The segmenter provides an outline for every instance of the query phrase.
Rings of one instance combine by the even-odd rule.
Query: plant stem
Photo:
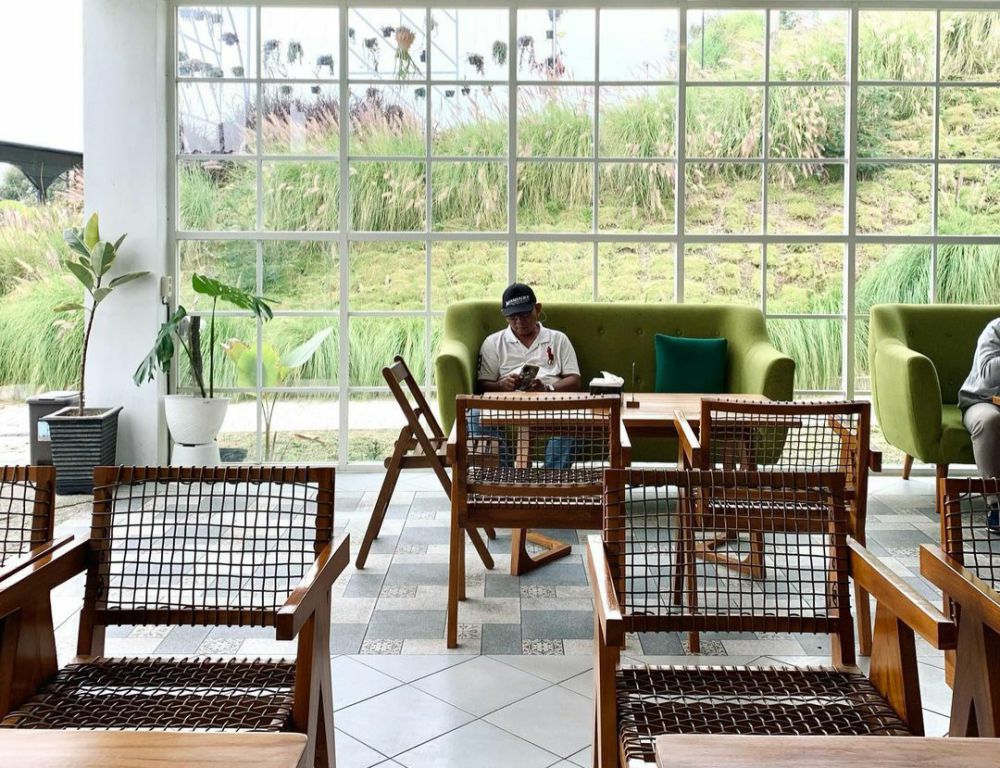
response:
[[[95,314],[96,304],[91,307],[84,338],[80,374],[80,384],[79,391],[80,395],[77,416],[84,416],[85,398],[85,391],[84,387],[85,379],[87,352]]]
[[[215,343],[215,320],[216,308],[218,299],[214,296],[213,301],[210,326],[210,355],[209,378],[209,398],[214,397],[214,365]]]
[[[192,361],[192,370],[200,391],[203,398],[207,397],[202,373],[198,366],[194,364],[194,358],[190,349],[181,336],[177,333],[176,337],[181,344],[190,361]]]

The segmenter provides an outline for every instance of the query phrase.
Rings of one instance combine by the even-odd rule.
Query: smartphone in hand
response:
[[[539,369],[538,365],[526,364],[522,368],[520,374],[520,378],[516,389],[522,391],[528,390],[538,373]]]

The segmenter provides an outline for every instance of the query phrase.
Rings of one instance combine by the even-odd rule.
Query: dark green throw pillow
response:
[[[656,372],[655,392],[663,393],[692,393],[715,394],[725,393],[725,385],[727,361],[727,340],[723,338],[686,338],[655,334]]]

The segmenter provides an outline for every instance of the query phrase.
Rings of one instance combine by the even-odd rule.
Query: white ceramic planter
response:
[[[204,398],[188,395],[175,395],[164,396],[165,416],[170,433],[175,443],[186,445],[201,445],[213,443],[224,421],[229,403],[229,398]]]

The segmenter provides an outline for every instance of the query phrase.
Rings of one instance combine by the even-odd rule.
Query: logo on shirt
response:
[[[549,367],[552,366],[554,362],[554,356],[551,345],[549,345],[546,350],[546,355]]]

